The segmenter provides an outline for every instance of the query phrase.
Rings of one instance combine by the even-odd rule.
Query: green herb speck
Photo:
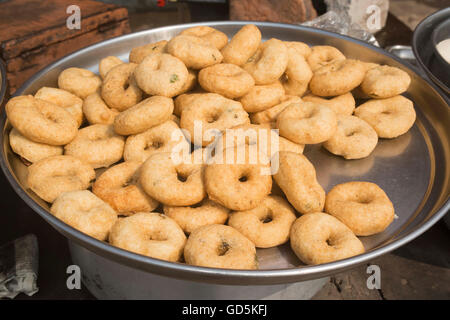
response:
[[[179,80],[178,75],[176,74],[172,74],[170,78],[170,83],[173,83]]]

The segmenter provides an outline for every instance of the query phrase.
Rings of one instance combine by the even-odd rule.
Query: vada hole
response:
[[[240,177],[239,180],[240,182],[244,182],[248,181],[248,179],[247,175],[244,175]]]
[[[211,114],[206,117],[206,121],[209,123],[213,123],[217,121],[219,119],[220,115],[219,113],[213,113],[215,114]]]
[[[372,202],[372,200],[367,198],[361,198],[363,199],[359,199],[355,202],[357,202],[361,204],[368,204]]]
[[[53,123],[57,123],[58,122],[56,117],[52,114],[45,114],[44,116],[49,120],[53,122]]]
[[[155,241],[167,241],[168,239],[168,238],[158,233],[157,234],[153,234],[149,236],[148,240]]]
[[[145,150],[147,150],[151,148],[154,149],[159,149],[163,146],[163,142],[162,141],[158,141],[157,140],[153,141],[150,145],[149,143],[145,148]]]
[[[152,143],[152,147],[156,149],[158,149],[162,147],[163,145],[163,143],[159,141],[156,141]]]
[[[177,173],[177,179],[181,182],[186,182],[187,180],[187,176],[184,175],[178,172]]]
[[[230,247],[230,245],[226,242],[222,240],[219,246],[218,247],[218,256],[223,256],[229,251]]]
[[[139,176],[135,174],[135,175],[132,176],[127,179],[122,185],[123,189],[124,188],[131,185],[136,185],[138,182]]]
[[[91,141],[96,141],[107,140],[103,137],[99,136],[95,136],[89,139]]]
[[[272,214],[270,211],[270,213],[261,219],[260,220],[263,224],[272,222],[273,220]]]
[[[283,83],[287,83],[289,80],[289,78],[287,74],[285,73],[281,76],[280,81]]]

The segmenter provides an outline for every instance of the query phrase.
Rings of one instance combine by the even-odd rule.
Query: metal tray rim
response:
[[[7,76],[5,64],[3,60],[1,58],[0,60],[0,107],[2,107],[2,106],[5,101],[7,97]]]
[[[447,200],[434,214],[418,228],[392,242],[358,256],[326,264],[296,268],[268,270],[231,270],[191,266],[186,264],[174,263],[147,257],[114,247],[104,242],[95,239],[71,227],[53,216],[30,197],[21,187],[12,173],[3,148],[1,152],[0,165],[9,182],[21,198],[36,212],[60,232],[70,239],[84,246],[98,254],[112,258],[119,262],[145,270],[172,277],[213,283],[236,284],[252,283],[257,284],[270,284],[291,282],[312,279],[331,274],[338,271],[342,271],[363,263],[398,248],[422,234],[440,219],[450,209],[450,201],[447,195]],[[181,25],[177,25],[142,31],[137,33],[118,37],[87,47],[64,57],[48,66],[33,76],[14,94],[19,96],[27,86],[51,69],[69,59],[73,56],[82,54],[87,51],[110,43],[140,34],[145,34],[182,27],[188,27],[200,25],[241,25],[249,23],[248,21],[216,21],[212,22],[192,23]],[[281,28],[290,28],[311,31],[325,35],[344,39],[370,48],[399,62],[407,68],[412,69],[409,65],[392,55],[379,48],[358,40],[327,31],[307,27],[277,23],[261,22],[252,22],[257,25]],[[2,110],[0,119],[3,129],[6,123],[6,113]],[[424,79],[448,104],[448,99],[439,94],[435,85],[426,79]],[[4,140],[4,129],[0,134]]]

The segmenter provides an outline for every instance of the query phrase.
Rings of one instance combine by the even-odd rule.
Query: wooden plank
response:
[[[128,18],[128,11],[124,8],[119,8],[112,11],[107,12],[94,16],[82,20],[83,29],[76,31],[67,29],[66,27],[54,28],[43,31],[42,33],[36,34],[30,37],[25,37],[17,39],[14,39],[3,44],[2,55],[4,59],[10,59],[23,53],[37,48],[80,36],[82,34],[89,32],[98,28],[104,24],[122,20]]]
[[[103,29],[113,27],[121,21],[126,20],[124,19],[118,21],[106,19],[107,22],[97,26],[99,27],[75,37],[70,38],[58,43],[45,46],[40,46],[34,49],[25,52],[15,57],[6,60],[7,68],[7,72],[15,72],[32,67],[36,65],[45,65],[54,60],[62,54],[64,54],[64,50],[66,50],[65,55],[73,51],[72,46],[76,46],[79,48],[86,46],[93,43],[89,38],[93,33],[91,32],[99,29],[101,33]],[[110,13],[106,13],[107,16]]]
[[[31,33],[37,33],[50,28],[66,25],[66,19],[68,15],[66,12],[66,8],[71,5],[78,5],[81,10],[81,14],[82,18],[94,15],[117,8],[117,6],[96,1],[84,0],[48,0],[44,1],[38,0],[12,0],[0,3],[0,19],[3,30],[0,36],[0,42],[7,40],[14,39],[29,35]]]
[[[40,46],[51,44],[89,32],[101,25],[109,21],[118,21],[127,17],[129,12],[124,8],[120,8],[116,6],[88,0],[80,0],[76,1],[68,0],[51,0],[47,1],[27,0],[16,0],[0,3],[0,26],[2,30],[0,37],[2,55],[4,59],[9,59],[22,53]],[[81,30],[71,30],[66,27],[66,20],[69,15],[66,12],[66,7],[72,4],[79,5],[81,10]],[[15,14],[20,11],[20,15]]]
[[[244,20],[267,21],[289,23],[297,23],[307,21],[315,18],[317,14],[312,4],[311,0],[280,0],[276,1],[266,0],[229,0],[230,16],[230,20]]]
[[[54,61],[70,53],[78,50],[95,43],[118,36],[125,34],[130,32],[129,21],[127,20],[123,20],[110,26],[108,30],[101,29],[97,29],[74,38],[54,44],[44,48],[34,58],[35,63],[31,64],[25,69],[15,72],[9,72],[7,75],[8,82],[11,94],[21,86],[25,81],[44,67]]]

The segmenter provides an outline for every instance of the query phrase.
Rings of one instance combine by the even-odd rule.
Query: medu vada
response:
[[[218,224],[223,224],[227,221],[229,214],[229,210],[217,203],[209,199],[204,199],[203,201],[192,206],[183,207],[177,206],[169,206],[165,205],[163,209],[165,214],[176,221],[178,223],[185,233],[190,234],[196,229],[205,225]]]
[[[236,65],[224,63],[220,63],[200,70],[198,77],[199,83],[203,89],[209,92],[220,94],[228,98],[233,99],[241,97],[248,93],[255,83],[253,78],[248,72]]]
[[[291,229],[290,238],[291,247],[299,259],[306,264],[314,265],[327,263],[347,258],[364,253],[365,249],[362,243],[347,226],[332,216],[321,212],[315,212],[303,215],[294,222]]]
[[[141,163],[134,161],[126,161],[109,168],[98,177],[92,187],[92,192],[101,199],[110,205],[115,211],[121,215],[129,216],[137,212],[149,212],[154,210],[158,206],[158,202],[147,195],[143,190],[139,182],[139,178]]]
[[[360,61],[349,59],[341,60],[334,61],[314,71],[313,76],[309,84],[309,88],[314,95],[325,97],[342,95],[349,92],[359,86],[363,80],[365,75],[365,69],[364,64]]]
[[[186,67],[198,70],[222,62],[223,57],[220,51],[212,44],[209,41],[199,37],[188,35],[178,35],[170,40],[167,46],[168,53],[180,59],[186,66]]]
[[[106,203],[96,196],[91,192],[87,190],[81,190],[79,191],[75,191],[65,192],[60,195],[51,206],[50,211],[54,216],[76,229],[100,241],[106,240],[112,227],[117,222],[117,213]]]
[[[279,130],[280,135],[298,144],[314,144],[326,141],[335,133],[337,126],[336,114],[329,108],[323,105],[310,102],[300,102],[288,106],[281,112],[277,118],[277,127]]]
[[[134,71],[137,65],[133,63],[122,63],[112,68],[105,77],[101,90],[101,94],[103,99],[110,108],[112,108],[123,111],[137,104],[142,98],[142,91],[137,85],[134,76]]]
[[[314,212],[322,211],[325,201],[325,192],[317,181],[315,168],[304,155],[292,152],[282,151],[279,154],[279,166],[278,171],[273,175],[274,179],[280,188],[281,188],[290,204],[299,212],[303,214]]]
[[[256,148],[253,149],[246,145],[233,148],[227,148],[222,152],[216,153],[214,157],[206,167],[205,172],[205,182],[206,190],[210,199],[232,210],[238,211],[254,209],[270,192],[272,184],[272,179],[270,175],[270,163],[263,160],[266,156],[261,154]],[[231,152],[232,157],[228,156]]]
[[[218,94],[212,93],[206,93],[204,94],[198,94],[185,104],[180,120],[180,124],[181,128],[187,130],[193,140],[192,143],[205,146],[214,141],[214,132],[210,131],[214,130],[221,132],[237,125],[249,123],[249,117],[243,108],[240,102],[228,99]],[[199,124],[201,124],[201,141],[195,141],[195,131]],[[209,131],[212,134],[207,134]]]
[[[95,171],[90,165],[77,158],[67,155],[59,155],[45,158],[34,163],[28,167],[28,177],[27,181],[30,188],[42,199],[51,203],[61,194],[65,192],[83,190],[88,188],[91,182],[95,177]]]
[[[287,201],[277,196],[267,196],[257,207],[250,210],[233,212],[229,217],[228,225],[236,229],[254,243],[257,248],[268,248],[277,246],[283,244],[288,241],[291,227],[296,218],[294,211]]]
[[[78,131],[78,124],[74,117],[65,109],[45,100],[37,99],[30,95],[26,96],[19,96],[11,98],[6,105],[5,108],[8,119],[14,128],[15,128],[25,137],[35,142],[53,145],[65,145],[74,139]]]
[[[33,163],[38,161],[52,156],[62,155],[63,151],[63,146],[54,146],[35,142],[30,140],[25,137],[18,131],[13,127],[9,134],[9,143],[13,151],[21,157],[30,162]]]
[[[55,104],[63,108],[67,111],[74,117],[80,127],[83,121],[83,112],[82,110],[83,100],[77,96],[67,91],[57,88],[43,87],[38,90],[34,96],[35,98],[47,101]]]
[[[356,181],[339,184],[333,187],[327,195],[325,205],[325,211],[340,220],[358,236],[367,236],[382,232],[387,228],[394,219],[395,214],[393,204],[383,190],[377,185],[371,182]]]
[[[115,117],[119,114],[119,110],[109,108],[107,104],[103,100],[100,94],[97,92],[90,95],[84,100],[82,108],[84,114],[87,120],[91,125],[96,124],[113,124]]]
[[[196,27],[192,27],[184,30],[179,34],[184,35],[196,36],[203,39],[209,42],[219,50],[221,50],[228,42],[228,36],[224,33],[214,28],[207,26],[198,26]]]
[[[380,138],[395,138],[407,132],[414,124],[416,117],[414,106],[412,101],[402,96],[396,96],[391,98],[381,99],[376,99],[370,100],[359,106],[355,110],[355,116],[359,117],[371,125],[377,133]]]
[[[114,120],[114,128],[115,132],[121,135],[128,135],[137,134],[145,131],[150,128],[160,124],[168,120],[173,111],[174,105],[172,99],[162,96],[153,96],[142,101],[117,115]]]
[[[378,136],[375,130],[365,121],[357,117],[349,115],[337,115],[337,129],[330,139],[329,139],[323,143],[323,147],[333,154],[342,156],[346,159],[360,159],[369,156],[376,146],[378,141]]]
[[[238,269],[258,269],[258,261],[255,246],[252,242],[235,229],[229,226],[214,224],[216,225],[209,225],[198,228],[192,232],[187,241],[184,250],[184,256],[187,263],[192,265],[215,268]]]
[[[138,85],[144,92],[150,95],[156,95],[165,96],[170,98],[179,94],[184,90],[189,74],[187,68],[181,60],[169,54],[163,53],[152,53],[145,58],[137,67],[134,74]]]
[[[86,69],[80,68],[71,67],[62,71],[58,77],[58,86],[59,88],[70,92],[83,99],[89,95],[97,91],[101,87],[102,83],[101,79],[96,74],[91,71]]]
[[[406,91],[410,85],[411,79],[408,73],[398,68],[384,65],[372,68],[367,71],[363,80],[360,86],[362,92],[372,98],[388,98],[396,96]]]
[[[171,153],[155,153],[146,160],[141,169],[140,182],[144,190],[149,196],[166,205],[177,206],[189,206],[200,202],[206,195],[203,178],[204,174],[204,169],[203,164],[189,163],[175,163]]]
[[[78,158],[89,164],[94,168],[108,167],[122,159],[125,142],[124,137],[117,135],[111,125],[96,124],[80,129],[75,139],[64,147],[66,155],[70,155]]]
[[[225,63],[233,64],[239,66],[244,65],[254,54],[257,50],[260,45],[261,41],[261,33],[255,25],[250,24],[246,25],[239,30],[222,50],[222,54],[224,58]]]
[[[113,245],[117,247],[143,255],[158,259],[175,262],[181,258],[186,241],[186,237],[182,230],[174,220],[162,214],[153,212],[140,212],[128,217],[120,219],[113,225],[109,237],[109,242]]]
[[[155,153],[168,152],[173,152],[176,147],[182,145],[181,149],[183,150],[189,148],[189,144],[178,125],[173,120],[169,120],[161,124],[153,127],[139,134],[129,136],[126,141],[124,149],[124,157],[125,161],[137,161],[142,163]]]
[[[256,85],[265,85],[273,83],[279,79],[286,69],[288,62],[288,50],[285,44],[280,40],[272,38],[264,42],[256,52],[242,67],[245,70],[254,78]]]

